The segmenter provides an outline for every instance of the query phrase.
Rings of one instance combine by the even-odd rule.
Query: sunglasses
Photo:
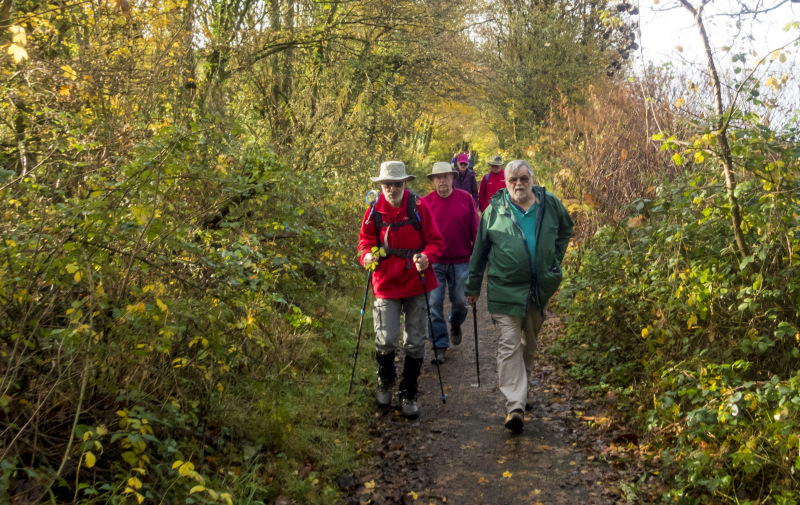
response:
[[[525,184],[529,183],[531,179],[530,178],[529,176],[523,176],[521,177],[512,177],[508,179],[507,180],[508,183],[515,184],[519,181],[520,183]]]
[[[381,186],[388,188],[402,188],[405,182],[401,181],[399,182],[381,182]]]
[[[469,164],[467,163],[459,163],[459,166],[466,166]]]

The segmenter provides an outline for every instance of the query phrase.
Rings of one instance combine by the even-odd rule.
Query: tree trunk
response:
[[[424,144],[422,154],[427,155],[429,151],[431,141],[433,132],[434,124],[433,120],[428,120],[427,127],[425,131]]]
[[[284,102],[288,105],[292,95],[293,81],[292,77],[294,69],[294,63],[293,58],[294,54],[294,50],[291,43],[283,55],[284,59],[282,73],[279,77],[280,83],[280,89]],[[294,36],[295,11],[294,0],[284,0],[284,29],[288,32],[289,42],[293,42]]]
[[[289,77],[286,73],[291,71],[291,64],[286,62],[291,58],[290,49],[271,56],[270,94],[268,98],[270,114],[270,124],[272,132],[272,139],[280,145],[290,145],[292,136],[289,122],[286,112],[286,107],[289,101],[288,90]],[[292,30],[293,16],[293,5],[287,7],[287,0],[271,0],[269,10],[270,27],[275,38],[281,37],[284,32]]]
[[[727,136],[727,124],[724,120],[723,115],[725,111],[723,107],[721,93],[721,85],[714,61],[713,54],[702,16],[702,10],[708,1],[705,0],[698,9],[690,4],[688,0],[680,0],[681,4],[692,13],[701,36],[704,46],[709,73],[713,86],[715,113],[717,117],[717,130],[720,147],[728,201],[731,208],[731,217],[735,240],[743,259],[751,254],[742,231],[740,207],[735,194],[736,182],[733,167],[732,155]]]
[[[2,4],[0,7],[0,30],[6,31],[5,30],[10,24],[10,17],[11,11],[13,4],[13,0],[3,0]]]
[[[194,0],[189,0],[184,11],[183,27],[184,33],[183,41],[184,51],[184,61],[181,70],[181,81],[182,85],[181,94],[182,107],[176,108],[176,113],[185,115],[191,110],[194,100],[197,95],[196,66],[196,61],[193,43],[195,15],[195,7]],[[176,121],[180,120],[176,117]]]

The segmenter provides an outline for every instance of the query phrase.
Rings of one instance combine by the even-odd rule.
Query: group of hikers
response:
[[[522,433],[525,410],[532,409],[530,381],[539,331],[545,318],[545,307],[562,280],[561,264],[573,231],[573,221],[564,206],[553,194],[534,184],[533,170],[525,160],[512,160],[504,166],[501,155],[488,159],[489,171],[478,185],[467,153],[456,155],[451,163],[435,162],[427,176],[433,183],[434,191],[419,199],[405,187],[413,178],[402,161],[382,162],[379,175],[370,179],[380,185],[380,193],[363,217],[358,246],[361,264],[369,270],[375,299],[373,313],[378,374],[376,397],[379,408],[390,408],[396,375],[395,356],[401,345],[405,356],[398,394],[405,418],[418,418],[418,380],[425,355],[426,339],[429,335],[433,349],[432,364],[443,365],[447,349],[460,344],[469,306],[474,308],[480,295],[484,274],[488,267],[487,306],[499,335],[497,356],[500,390],[506,398],[505,427],[515,433]],[[452,309],[445,319],[444,302],[447,289]]]

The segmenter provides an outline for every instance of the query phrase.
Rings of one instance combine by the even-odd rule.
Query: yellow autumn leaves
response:
[[[220,500],[224,500],[228,505],[232,505],[232,497],[230,493],[219,493],[212,489],[207,488],[201,485],[197,485],[190,490],[190,494],[201,492],[205,491],[211,499],[215,501]]]
[[[71,263],[66,266],[66,270],[68,274],[74,274],[73,278],[74,278],[75,282],[80,282],[82,278],[82,273],[79,266],[75,263]]]
[[[135,477],[130,477],[126,483],[127,485],[123,491],[123,494],[133,494],[136,498],[138,503],[142,503],[144,500],[144,495],[137,491],[142,488],[143,484],[141,480]]]
[[[83,434],[83,442],[88,442],[93,436],[102,437],[108,433],[108,429],[104,426],[99,426],[93,430],[95,431],[88,431]],[[96,464],[97,458],[92,451],[86,451],[83,456],[83,461],[87,468],[91,468]],[[94,448],[102,454],[103,447],[99,440],[94,440],[93,444]]]
[[[177,469],[179,477],[187,477],[192,478],[199,483],[189,490],[189,494],[205,492],[211,500],[224,502],[228,505],[233,505],[232,495],[229,493],[221,493],[213,489],[206,487],[204,478],[195,471],[195,467],[193,463],[189,461],[176,460],[172,466],[172,470]],[[125,482],[126,486],[123,491],[123,494],[133,494],[139,503],[143,503],[145,496],[139,492],[144,486],[143,482],[136,476],[131,476]],[[139,470],[142,475],[145,473],[143,469],[134,469]]]
[[[483,476],[480,476],[478,480],[478,484],[486,484],[490,482],[490,480]],[[502,475],[502,478],[506,478],[509,479],[513,477],[513,473],[509,471],[505,470]]]
[[[23,47],[27,41],[26,30],[21,26],[12,25],[8,29],[12,35],[12,43],[7,48],[7,54],[11,55],[17,64],[29,58],[27,52]]]

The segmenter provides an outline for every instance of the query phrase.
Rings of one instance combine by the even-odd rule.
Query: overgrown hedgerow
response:
[[[353,466],[364,435],[358,428],[362,403],[346,401],[346,383],[340,378],[349,372],[357,302],[340,293],[352,290],[355,270],[348,267],[353,234],[343,216],[360,213],[359,203],[333,197],[328,208],[306,207],[302,184],[319,184],[314,173],[295,173],[296,185],[283,184],[284,162],[261,146],[227,135],[229,125],[211,117],[189,128],[165,127],[133,150],[133,157],[117,166],[93,167],[83,164],[28,175],[7,189],[1,204],[3,245],[0,263],[0,447],[0,495],[28,502],[49,496],[54,501],[98,502],[159,501],[265,503],[284,492],[318,503],[334,503],[339,495],[334,477]]]
[[[800,190],[796,130],[770,131],[753,118],[734,133],[733,153],[742,170],[736,194],[742,207],[743,227],[751,255],[742,258],[734,244],[728,199],[716,165],[713,134],[698,135],[695,147],[697,165],[679,180],[659,184],[652,200],[642,198],[629,204],[630,220],[600,228],[580,257],[571,257],[571,270],[556,303],[566,316],[568,332],[553,351],[574,361],[571,374],[598,392],[615,391],[659,450],[663,477],[671,489],[663,498],[670,502],[701,503],[710,497],[725,503],[796,503],[800,471],[800,211]],[[712,160],[703,164],[703,153]]]

